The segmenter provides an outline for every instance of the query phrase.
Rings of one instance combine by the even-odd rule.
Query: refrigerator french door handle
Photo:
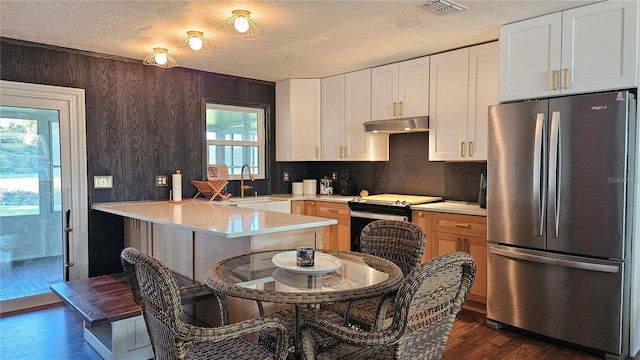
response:
[[[532,184],[533,199],[532,203],[534,218],[534,234],[540,236],[543,234],[543,222],[546,207],[544,203],[543,178],[544,178],[541,173],[543,171],[542,156],[545,126],[544,125],[544,114],[539,112],[536,116],[534,147],[533,175]]]
[[[560,197],[561,170],[560,157],[559,158],[561,143],[560,139],[561,123],[560,111],[554,111],[551,116],[550,133],[549,158],[548,185],[548,199],[550,215],[549,218],[551,222],[550,226],[552,230],[550,236],[553,237],[558,237],[559,229]]]
[[[585,262],[571,260],[554,257],[548,257],[527,253],[521,251],[501,248],[493,246],[490,246],[489,253],[504,257],[538,263],[578,269],[609,273],[620,273],[621,271],[620,266]]]

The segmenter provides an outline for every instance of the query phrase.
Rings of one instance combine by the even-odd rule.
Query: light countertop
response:
[[[279,194],[268,195],[273,198],[279,198],[286,199],[291,201],[302,200],[309,200],[324,201],[331,202],[346,203],[356,197],[352,195],[351,196],[333,195],[322,195],[318,194],[308,195]]]
[[[432,203],[416,205],[411,206],[411,210],[420,210],[438,212],[442,212],[469,215],[482,216],[486,216],[487,210],[479,207],[478,203],[458,201],[454,201],[446,200],[448,201]]]
[[[167,225],[228,238],[234,238],[333,225],[337,224],[337,220],[333,219],[258,210],[234,206],[229,206],[198,200],[189,200],[179,204],[174,204],[167,201],[152,201],[109,203],[98,203],[91,206],[95,210],[149,222]]]
[[[453,213],[458,214],[480,216],[486,216],[487,212],[486,209],[480,208],[477,202],[469,202],[449,200],[444,201],[410,206],[412,210],[418,210]],[[280,194],[274,194],[272,195],[267,195],[271,198],[276,198],[286,200],[310,200],[334,202],[346,203],[354,198],[356,196],[326,195],[302,195]]]
[[[468,215],[482,216],[486,216],[486,209],[480,208],[477,202],[472,202],[456,201],[450,200],[444,200],[446,201],[416,205],[411,206],[411,210],[420,210],[452,213]],[[346,203],[354,198],[356,196],[326,195],[302,195],[280,194],[269,195],[269,197],[274,198],[292,200],[311,200]]]

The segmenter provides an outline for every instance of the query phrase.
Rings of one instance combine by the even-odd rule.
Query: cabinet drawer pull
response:
[[[461,142],[460,153],[461,157],[464,157],[465,151],[465,143],[463,142]]]
[[[564,83],[563,88],[566,89],[568,88],[568,68],[564,68],[563,71],[563,81]]]
[[[471,224],[454,223],[453,225],[457,227],[466,228],[470,228],[471,226]]]
[[[403,102],[399,102],[399,115],[403,115]]]
[[[397,116],[397,104],[395,101],[393,104],[393,116]]]
[[[470,141],[469,144],[469,149],[468,154],[469,152],[469,157],[472,157],[473,155],[473,142]]]
[[[556,76],[557,72],[558,71],[554,70],[551,72],[552,76],[552,89],[553,91],[557,90],[556,87]]]

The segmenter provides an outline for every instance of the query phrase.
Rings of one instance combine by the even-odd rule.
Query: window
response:
[[[207,164],[227,164],[229,171],[229,179],[234,180],[240,179],[240,172],[244,164],[249,164],[252,175],[257,179],[265,179],[265,119],[264,109],[214,104],[206,104],[206,124]]]

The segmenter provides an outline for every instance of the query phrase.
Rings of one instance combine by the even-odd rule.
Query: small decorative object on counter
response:
[[[181,202],[182,200],[182,175],[180,170],[176,170],[176,173],[172,174],[172,188],[170,201],[177,202]]]
[[[298,247],[296,253],[296,265],[300,267],[309,267],[314,266],[314,257],[315,249],[312,247]]]
[[[297,195],[303,195],[304,193],[304,191],[303,182],[293,182],[292,185],[292,194]]]
[[[303,182],[303,193],[306,195],[313,195],[317,194],[317,183],[316,179],[304,179]]]
[[[320,194],[323,195],[332,195],[333,193],[333,180],[326,177],[322,179],[320,179]]]
[[[480,185],[479,190],[479,195],[478,199],[479,207],[485,209],[486,207],[487,184],[487,178],[485,174],[481,173]]]

